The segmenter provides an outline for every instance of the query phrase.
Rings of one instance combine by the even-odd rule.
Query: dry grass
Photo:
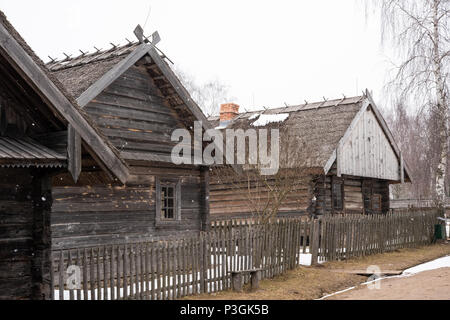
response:
[[[253,292],[247,292],[239,293],[228,291],[210,295],[203,295],[186,298],[192,300],[311,300],[320,298],[327,294],[333,293],[360,284],[368,279],[365,277],[351,274],[329,271],[333,269],[356,270],[366,270],[368,266],[375,265],[380,266],[382,270],[404,270],[410,267],[450,254],[450,244],[438,244],[415,249],[403,249],[395,252],[375,255],[368,257],[353,259],[349,261],[332,262],[316,267],[302,267],[288,272],[284,275],[273,279],[260,281],[260,290]]]
[[[397,270],[402,271],[409,268],[450,254],[450,244],[435,244],[437,245],[427,246],[411,249],[403,249],[388,253],[375,255],[354,259],[347,261],[338,261],[324,264],[325,268],[332,269],[359,270],[365,270],[368,266],[375,265],[379,266],[381,270]]]
[[[237,292],[227,291],[215,294],[197,296],[186,298],[193,300],[309,300],[321,297],[327,293],[332,293],[342,288],[350,287],[360,283],[366,278],[359,276],[340,273],[332,273],[323,268],[309,268],[301,267],[274,279],[261,281],[260,286],[260,290],[253,292],[235,293]]]

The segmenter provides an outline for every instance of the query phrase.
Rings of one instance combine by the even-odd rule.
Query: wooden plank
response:
[[[405,175],[404,160],[403,155],[404,154],[400,153],[400,161],[401,165],[400,166],[400,170],[401,182],[402,184],[405,183]]]
[[[188,296],[189,294],[189,275],[188,260],[189,258],[187,254],[186,242],[185,239],[182,243],[183,270],[183,277],[184,275],[183,284],[183,290],[184,296]]]
[[[119,279],[117,277],[117,281],[115,278],[115,271],[118,267],[116,261],[117,261],[114,257],[114,246],[111,246],[110,253],[110,261],[109,265],[110,269],[110,300],[115,300],[119,298],[115,295],[115,287],[118,286]]]
[[[81,137],[70,124],[68,127],[67,145],[68,163],[68,169],[71,174],[73,179],[75,183],[78,182],[79,177],[81,173],[82,165],[82,150]]]
[[[95,265],[94,248],[91,248],[90,252],[89,253],[89,257],[90,275],[89,282],[90,286],[91,300],[98,300],[98,296],[96,296],[96,280]]]
[[[384,132],[388,138],[391,145],[396,153],[397,157],[400,158],[401,152],[394,138],[392,133],[389,128],[389,127],[377,107],[369,91],[367,89],[366,94],[367,98],[370,102],[372,109],[376,116]],[[406,171],[409,178],[410,179],[411,179],[411,175],[408,167],[406,165],[405,167],[405,171]]]
[[[64,265],[64,257],[62,249],[60,252],[59,261],[59,299],[60,301],[64,300],[64,289],[65,287],[64,278],[65,270],[66,272]]]
[[[122,282],[124,281],[123,270],[123,265],[124,257],[122,256],[120,246],[117,246],[116,251],[117,252],[116,257],[115,264],[116,262],[116,282],[117,280],[116,287],[116,298],[117,300],[121,300],[121,296],[120,291],[121,293]]]
[[[199,271],[200,273],[199,264],[199,243],[198,238],[192,238],[192,244],[194,253],[193,256],[194,261],[193,274],[194,289],[193,294],[200,294],[199,285]]]
[[[87,260],[88,258],[87,249],[84,249],[83,254],[83,296],[84,300],[89,300],[88,295],[88,264]]]
[[[221,240],[219,246],[221,255],[221,259],[220,262],[222,267],[221,272],[221,284],[220,289],[221,291],[226,289],[227,285],[226,286],[227,278],[228,265],[227,258],[227,246],[226,235],[224,227],[222,225],[221,229],[220,238]]]
[[[108,273],[110,269],[108,267],[107,262],[109,261],[108,258],[108,254],[107,247],[105,246],[103,246],[103,252],[102,256],[103,266],[103,300],[111,300],[111,299],[108,294],[108,288],[113,288],[111,283],[109,287],[108,286]]]
[[[312,258],[312,265],[315,265],[319,263],[319,238],[320,228],[319,221],[315,220],[312,220],[311,222],[313,226],[313,230],[312,237],[310,237],[310,247]]]
[[[183,240],[185,249],[186,251],[186,258],[187,278],[187,296],[189,296],[193,294],[193,290],[192,285],[193,287],[193,253],[191,244],[192,238],[187,237],[189,238]]]
[[[171,278],[174,262],[172,258],[174,255],[174,249],[173,251],[174,245],[174,241],[169,239],[168,243],[168,247],[167,252],[168,250],[167,257],[167,275],[168,279],[167,290],[168,290],[167,295],[167,300],[173,300],[174,298],[172,294],[174,293],[174,283],[172,283]]]
[[[156,288],[158,279],[157,276],[158,265],[157,252],[157,248],[154,242],[149,247],[149,258],[147,261],[149,267],[150,273],[150,281],[151,285],[150,290],[151,290],[150,295],[151,296],[150,300],[157,300],[157,295],[156,297],[157,292]],[[156,263],[153,262],[156,261]]]
[[[130,260],[129,258],[130,265],[129,272],[130,276],[129,278],[130,294],[129,292],[130,299],[135,299],[136,290],[135,289],[135,279],[136,271],[134,267],[135,267],[135,246],[136,245],[132,244],[129,247]]]
[[[124,300],[128,300],[129,298],[129,290],[128,286],[129,280],[128,282],[129,268],[129,251],[128,246],[126,243],[124,247],[123,260],[123,298]]]
[[[177,291],[177,298],[179,299],[183,296],[182,291],[182,277],[183,273],[182,266],[182,250],[181,243],[177,241],[176,255],[175,253],[176,258],[176,262],[177,270],[176,279],[177,287],[176,285]]]
[[[97,290],[97,300],[104,300],[101,290],[101,259],[100,261],[101,256],[100,251],[100,247],[97,247],[96,250],[97,251],[96,256],[96,271],[97,271],[96,276],[96,280],[97,286],[96,284]]]

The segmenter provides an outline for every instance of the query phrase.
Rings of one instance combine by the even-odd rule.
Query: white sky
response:
[[[360,95],[363,89],[373,90],[376,101],[382,101],[384,83],[390,66],[380,44],[380,30],[375,18],[366,23],[362,5],[356,0],[263,1],[239,0],[130,0],[126,1],[110,0],[81,0],[68,2],[59,0],[0,0],[0,7],[29,44],[44,61],[48,61],[47,56],[62,58],[62,52],[77,55],[79,49],[92,51],[94,45],[100,48],[108,48],[110,42],[125,44],[125,38],[134,40],[133,30],[138,23],[144,25],[150,6],[151,14],[145,29],[148,35],[158,29],[162,39],[159,47],[182,69],[193,75],[199,83],[217,78],[229,86],[235,102],[248,109],[261,106],[276,107],[301,103],[305,100],[311,101],[347,96]]]

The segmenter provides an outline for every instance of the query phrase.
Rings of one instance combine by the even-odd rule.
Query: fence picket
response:
[[[262,278],[270,278],[279,275],[300,265],[300,255],[309,251],[313,256],[312,260],[315,264],[318,259],[332,261],[388,252],[402,248],[410,248],[429,244],[433,242],[434,225],[439,214],[438,210],[411,210],[379,216],[324,216],[316,220],[301,218],[276,218],[264,224],[260,221],[240,220],[214,222],[210,232],[202,232],[196,237],[189,236],[176,239],[172,238],[163,241],[113,245],[89,248],[79,248],[54,252],[54,264],[52,269],[55,289],[54,298],[74,300],[117,300],[122,299],[155,300],[177,299],[194,294],[216,292],[228,289],[231,283],[231,271],[262,269]],[[67,288],[64,281],[67,267],[75,264],[81,268],[81,286],[75,289],[71,287]],[[249,273],[244,276],[244,282],[249,283]]]

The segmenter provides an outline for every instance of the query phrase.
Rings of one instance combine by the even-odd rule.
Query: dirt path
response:
[[[427,271],[408,277],[393,278],[380,281],[380,289],[370,289],[367,285],[363,285],[353,290],[330,297],[326,300],[450,300],[450,268],[444,268],[431,271]]]
[[[402,271],[412,267],[450,254],[450,244],[439,244],[415,249],[404,249],[394,252],[345,261],[328,263],[313,268],[307,267],[302,267],[288,272],[284,275],[273,279],[269,279],[261,281],[261,289],[255,292],[250,292],[246,291],[242,293],[227,291],[215,294],[195,296],[184,298],[187,300],[208,300],[212,299],[221,300],[310,300],[322,298],[325,295],[359,285],[367,280],[368,278],[351,273],[355,270],[366,270],[368,266],[374,265],[379,266],[381,270],[395,270]],[[335,272],[339,270],[347,272]],[[447,283],[450,283],[450,279],[447,279]]]

